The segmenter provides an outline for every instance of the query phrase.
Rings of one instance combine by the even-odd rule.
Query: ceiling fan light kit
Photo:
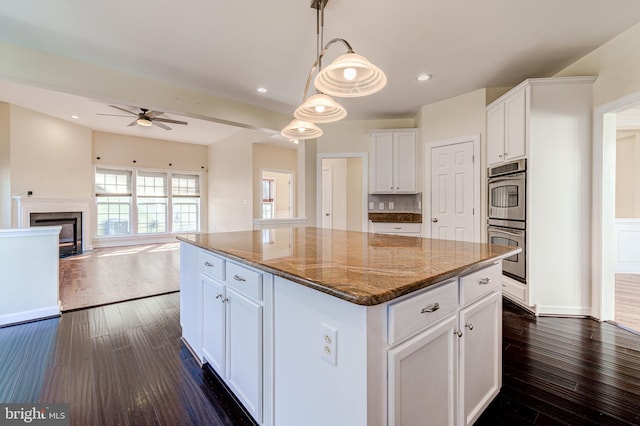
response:
[[[319,51],[323,43],[324,9],[328,0],[313,0],[311,4],[312,8],[316,9],[317,23],[317,56],[308,76],[303,96],[303,102],[296,110],[294,114],[296,118],[283,129],[281,133],[284,137],[295,139],[307,139],[316,138],[322,135],[322,131],[313,123],[324,123],[337,121],[343,119],[347,114],[346,110],[330,97],[359,97],[371,95],[379,91],[386,86],[387,80],[384,72],[361,55],[355,53],[350,45],[345,39],[335,38],[331,40]],[[330,65],[323,69],[321,62],[329,47],[336,43],[342,43],[348,51],[337,58]],[[310,83],[316,69],[318,73],[314,81],[314,85],[318,93],[307,99]]]
[[[120,111],[128,113],[130,115],[96,113],[97,115],[114,116],[118,116],[127,117],[132,116],[137,117],[127,126],[132,126],[139,125],[145,127],[150,127],[155,125],[166,130],[172,130],[172,128],[163,123],[168,123],[182,125],[188,125],[188,122],[159,117],[165,112],[157,111],[150,111],[146,108],[140,108],[141,112],[137,113],[115,105],[110,105],[108,106]]]

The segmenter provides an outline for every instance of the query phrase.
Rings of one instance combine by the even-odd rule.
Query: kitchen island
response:
[[[202,364],[208,363],[225,382],[259,424],[270,425],[329,424],[341,425],[472,424],[498,392],[501,384],[501,260],[518,252],[517,248],[483,244],[321,229],[306,227],[181,236],[181,321],[184,341]]]

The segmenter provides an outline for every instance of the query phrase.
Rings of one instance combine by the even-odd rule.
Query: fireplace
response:
[[[59,252],[60,258],[82,253],[82,212],[43,212],[33,213],[29,214],[30,220],[30,226],[61,226],[61,231],[59,235]]]

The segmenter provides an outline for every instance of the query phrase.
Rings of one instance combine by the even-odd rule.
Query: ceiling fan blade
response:
[[[159,122],[164,122],[168,123],[184,125],[188,125],[188,123],[184,121],[181,121],[163,118],[154,118],[153,121],[156,122],[161,121]]]
[[[130,117],[129,115],[113,114],[100,113],[96,113],[96,115],[110,116],[125,117]]]
[[[154,118],[160,115],[164,114],[164,112],[156,111],[149,111],[151,112],[147,112],[145,115],[151,118]]]
[[[154,120],[151,122],[161,128],[165,129],[166,130],[173,130],[170,127],[162,123],[157,121],[158,120]]]
[[[108,105],[111,107],[130,114],[136,116],[138,115],[138,113],[132,112],[128,110],[115,105]]]
[[[135,126],[137,123],[137,119],[134,120],[134,121],[127,125],[130,126]]]

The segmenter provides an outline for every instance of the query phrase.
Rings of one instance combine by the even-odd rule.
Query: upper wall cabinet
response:
[[[370,131],[370,153],[371,157],[370,178],[370,192],[375,194],[402,193],[416,193],[416,131],[412,129],[402,129],[398,130]]]
[[[512,91],[506,96],[495,102],[487,108],[487,159],[488,165],[492,165],[505,161],[524,157],[526,152],[527,112],[527,92],[525,86]]]

